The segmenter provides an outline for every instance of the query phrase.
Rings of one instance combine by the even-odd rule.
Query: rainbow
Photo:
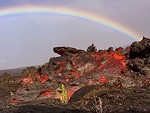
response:
[[[76,17],[82,19],[88,20],[88,21],[96,23],[101,25],[105,25],[106,26],[122,33],[129,36],[130,37],[134,38],[136,40],[141,40],[141,35],[140,35],[128,28],[116,22],[105,17],[94,14],[87,12],[75,10],[62,7],[50,7],[34,6],[15,6],[17,7],[13,7],[2,9],[0,9],[0,17],[5,16],[17,15],[26,14],[40,13],[53,14],[63,15],[67,16]]]

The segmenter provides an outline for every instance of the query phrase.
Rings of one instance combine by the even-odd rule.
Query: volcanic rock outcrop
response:
[[[132,43],[130,47],[129,58],[129,62],[128,64],[129,68],[135,72],[137,72],[137,74],[141,74],[148,75],[150,76],[150,39],[143,37],[143,41],[142,39],[141,41]]]
[[[20,87],[15,92],[11,92],[11,95],[7,102],[12,105],[18,105],[24,103],[31,103],[38,102],[41,100],[46,99],[53,100],[48,102],[50,104],[63,103],[61,102],[70,103],[75,103],[72,105],[80,107],[91,108],[91,103],[92,101],[88,101],[95,96],[99,96],[99,98],[105,98],[102,102],[111,106],[109,111],[105,104],[104,106],[103,112],[109,112],[112,110],[120,109],[124,109],[128,106],[130,108],[126,103],[122,103],[124,107],[120,106],[120,108],[112,106],[111,101],[107,100],[106,97],[102,97],[105,95],[113,101],[113,97],[115,102],[121,104],[118,100],[118,98],[124,99],[128,95],[127,100],[130,100],[129,96],[129,92],[134,94],[131,95],[134,97],[138,88],[139,91],[142,91],[143,87],[149,86],[150,82],[150,39],[143,37],[142,41],[132,43],[131,46],[124,48],[120,47],[115,49],[115,50],[111,47],[106,50],[97,50],[93,43],[87,50],[82,50],[70,47],[54,47],[53,51],[61,56],[51,58],[48,62],[41,66],[37,68],[33,66],[25,68],[22,72],[22,76],[15,80],[15,84],[18,83]],[[147,104],[143,105],[143,109],[138,107],[142,104],[136,104],[135,109],[141,110],[145,109],[146,110],[150,110]],[[147,95],[140,97],[143,98],[149,98],[150,94],[145,94]],[[137,95],[144,95],[143,92],[138,92]],[[62,96],[62,91],[66,91],[64,99],[64,93]],[[119,95],[117,99],[115,95]],[[80,101],[84,99],[84,102]],[[143,102],[144,100],[138,100]],[[83,103],[87,101],[87,104]],[[133,89],[135,92],[133,93]],[[117,92],[114,94],[112,93]],[[147,102],[150,103],[150,101]]]
[[[70,47],[54,47],[53,51],[57,53],[62,56],[50,58],[49,62],[39,67],[38,69],[34,67],[29,67],[23,70],[23,77],[20,82],[20,83],[24,85],[24,89],[26,94],[30,93],[34,91],[35,93],[33,97],[29,99],[30,100],[37,98],[36,96],[43,95],[44,92],[52,98],[59,98],[58,91],[62,84],[65,85],[68,92],[69,99],[73,93],[77,90],[85,86],[90,85],[101,85],[105,84],[112,85],[116,87],[120,87],[125,88],[136,86],[143,86],[150,81],[146,78],[149,76],[150,62],[149,52],[150,48],[150,40],[144,37],[140,42],[135,42],[131,44],[131,46],[124,49],[120,47],[115,50],[111,47],[106,50],[97,50],[94,44],[88,47],[86,51]],[[135,79],[135,76],[140,74],[146,76],[141,79]],[[17,91],[18,96],[19,95],[24,93]],[[22,100],[28,101],[28,98],[23,99],[21,96]],[[134,77],[132,76],[130,75],[134,75]]]

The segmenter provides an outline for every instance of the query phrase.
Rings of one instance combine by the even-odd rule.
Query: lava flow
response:
[[[108,50],[97,50],[93,44],[88,47],[86,51],[69,47],[55,47],[53,51],[61,56],[50,58],[49,62],[38,68],[32,67],[25,68],[22,72],[22,78],[20,81],[21,86],[18,90],[12,97],[15,100],[14,103],[22,101],[26,102],[43,98],[60,98],[61,94],[58,89],[60,89],[61,85],[63,84],[68,93],[68,98],[70,98],[74,92],[83,87],[89,85],[97,85],[106,84],[114,86],[118,88],[124,88],[136,86],[140,87],[145,85],[150,82],[150,53],[149,55],[150,47],[150,39],[145,38],[144,37],[142,41],[133,43],[130,47],[124,48],[126,49],[120,47],[114,50],[111,46]],[[137,79],[141,75],[142,79]],[[134,76],[137,76],[136,80]],[[146,75],[143,77],[142,75]]]

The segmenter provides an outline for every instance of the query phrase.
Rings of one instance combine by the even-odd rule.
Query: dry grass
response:
[[[102,102],[101,98],[99,97],[94,96],[94,103],[93,104],[96,111],[96,113],[103,113]]]

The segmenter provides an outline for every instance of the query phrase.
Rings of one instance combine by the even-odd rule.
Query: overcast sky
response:
[[[38,14],[29,14],[23,15],[0,16],[0,70],[27,66],[34,65],[39,65],[48,62],[50,57],[56,56],[52,50],[54,46],[70,46],[78,48],[85,49],[93,43],[96,45],[97,49],[106,49],[110,46],[116,47],[123,46],[130,44],[134,41],[136,41],[136,39],[120,32],[103,25],[98,24],[78,18],[69,17],[69,16],[58,15],[44,14],[46,15]],[[40,6],[44,6],[48,7],[55,6],[60,7],[58,6],[69,8],[73,10],[84,11],[104,17],[105,17],[122,25],[123,26],[132,30],[136,33],[142,36],[150,37],[150,21],[149,23],[150,17],[149,13],[150,11],[150,0],[0,0],[0,10],[9,8],[27,5]]]

